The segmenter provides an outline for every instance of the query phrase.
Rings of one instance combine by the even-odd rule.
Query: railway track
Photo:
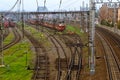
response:
[[[57,66],[56,64],[57,68],[58,72],[57,71],[57,76],[56,80],[62,80],[60,79],[64,80],[65,76],[63,75],[66,74],[66,71],[65,71],[61,68],[66,67],[67,70],[68,66],[68,59],[66,53],[66,52],[63,46],[65,44],[61,44],[63,43],[57,38],[57,36],[50,34],[51,30],[47,29],[48,30],[44,31],[45,35],[47,36],[54,46],[55,49],[58,56],[57,60],[56,58],[56,62]],[[39,30],[41,30],[37,27],[33,27],[36,28]],[[67,66],[63,66],[63,64],[65,65]],[[53,31],[53,33],[54,33],[54,32]]]
[[[71,80],[75,79],[76,80],[81,80],[79,79],[80,77],[80,73],[82,65],[82,50],[81,46],[80,46],[77,44],[75,44],[77,47],[74,46],[74,48],[68,47],[71,52],[72,59],[71,59],[69,63],[67,57],[67,56],[65,51],[63,45],[66,45],[64,41],[60,41],[63,39],[58,39],[60,36],[49,33],[52,31],[48,29],[49,30],[44,30],[45,36],[46,34],[49,39],[53,44],[55,48],[57,55],[58,53],[58,58],[56,59],[57,65],[57,70],[58,70],[56,79],[54,80]],[[63,63],[62,59],[67,59],[63,62],[65,63],[66,63],[67,66],[65,67],[67,68],[66,71],[63,71],[61,66],[62,66]],[[73,65],[76,69],[76,73],[72,75],[74,76],[71,78],[71,73],[74,72]],[[40,28],[38,27],[33,27],[36,28],[39,32],[40,30]],[[75,42],[75,38],[74,40],[71,38],[70,37],[68,38],[72,39],[72,42],[76,43]],[[82,41],[80,39],[76,42],[80,43]],[[69,76],[69,79],[66,78],[66,76]],[[77,54],[74,56],[72,55]],[[77,57],[77,61],[76,59]],[[76,65],[77,63],[77,67]],[[64,44],[61,44],[62,43]]]
[[[66,79],[64,80],[80,80],[80,74],[82,66],[82,48],[81,44],[82,46],[81,39],[80,40],[79,36],[74,35],[74,37],[70,36],[64,36],[64,40],[66,44],[66,46],[68,46],[71,52],[71,58],[68,68],[67,74],[66,75]],[[79,38],[76,38],[77,37]],[[68,43],[69,42],[71,43]]]
[[[66,64],[67,65],[66,68],[68,67],[68,63],[67,59],[68,61],[67,56],[65,50],[60,41],[53,35],[49,34],[49,32],[47,31],[43,32],[45,33],[53,44],[56,50],[58,57],[56,60],[57,67],[58,71],[56,80],[60,80],[64,78],[64,75],[61,75],[66,73],[62,71],[61,66],[62,64]],[[66,62],[63,62],[64,60]],[[63,61],[62,60],[63,58]],[[63,76],[63,77],[62,78],[62,76]]]
[[[3,39],[3,40],[7,37],[9,33],[9,29],[8,28],[4,30]]]
[[[17,29],[16,28],[12,28],[12,30],[14,34],[14,38],[10,43],[3,46],[3,48],[4,49],[0,48],[0,52],[2,50],[4,50],[9,48],[17,43],[21,40],[21,36]]]
[[[69,49],[71,53],[71,59],[69,63],[70,64],[66,63],[68,64],[67,71],[65,74],[66,75],[64,79],[63,77],[62,80],[72,80],[71,77],[72,69],[74,73],[73,67],[75,66],[75,61],[76,57],[78,61],[77,64],[77,69],[76,74],[72,77],[77,79],[74,80],[79,80],[80,76],[80,72],[82,67],[81,63],[82,64],[82,50],[81,46],[78,46],[75,41],[77,39],[73,39],[70,37],[69,36],[69,40],[71,39],[72,39],[73,40],[71,41],[70,42],[71,42],[75,43],[73,47],[74,47],[73,50],[70,46]],[[63,42],[61,43],[64,43],[66,46],[65,41],[66,38],[63,37],[63,35],[58,36],[62,38],[59,40]],[[80,37],[77,42],[80,43],[81,43]],[[51,41],[54,43],[52,40]],[[75,34],[74,36],[76,36]],[[79,37],[78,35],[77,37]],[[67,41],[68,43],[69,41]],[[77,45],[77,49],[76,47]],[[79,54],[80,52],[81,54]],[[39,30],[39,29],[38,28],[38,30]],[[68,37],[67,36],[67,38],[68,38]],[[54,39],[55,39],[55,38],[54,37]],[[63,39],[65,40],[62,40]],[[76,46],[75,47],[75,45],[76,45]],[[56,47],[57,47],[57,46],[56,45]],[[80,50],[80,51],[79,52],[79,50]],[[65,56],[65,53],[64,54]],[[58,55],[59,57],[59,54]],[[67,56],[66,55],[66,57],[67,57]],[[59,59],[59,61],[60,61],[60,60]],[[60,64],[60,63],[59,62],[59,64]],[[60,73],[59,72],[59,74],[60,74]],[[59,77],[59,79],[60,79],[60,78]]]
[[[99,43],[99,48],[97,45],[96,49],[97,48],[105,55],[104,60],[105,58],[106,67],[108,76],[107,79],[112,80],[113,80],[112,77],[112,72],[111,72],[109,60],[107,55],[105,49],[104,43],[107,43],[103,40],[105,39],[101,40],[102,38],[102,37],[98,32],[96,35],[96,40],[95,40],[98,45]]]
[[[103,46],[105,50],[105,56],[107,57],[105,57],[108,70],[109,78],[111,80],[119,80],[120,78],[120,63],[118,57],[117,58],[116,53],[117,55],[116,50],[118,51],[120,51],[116,49],[115,44],[116,42],[114,38],[115,36],[109,34],[112,34],[107,31],[103,29],[99,28],[97,28],[97,33],[98,31],[99,35],[97,34],[100,38],[103,44]],[[118,45],[117,43],[116,45]]]
[[[9,29],[8,28],[6,29],[2,32],[1,30],[0,33],[0,38],[1,40],[3,36],[3,40],[7,37],[9,33]],[[1,41],[0,44],[1,46]],[[3,35],[2,36],[2,34],[3,34]]]
[[[120,50],[119,52],[120,46],[120,36],[105,29],[103,29],[105,35],[110,37],[105,37],[108,38],[111,45],[114,46],[113,48],[115,52],[117,57],[116,58],[118,57],[119,61],[117,62],[120,62],[120,53],[119,55]],[[101,29],[103,28],[98,28]]]
[[[120,52],[120,40],[119,40],[120,39],[120,36],[118,36],[118,35],[114,34],[112,32],[110,32],[107,30],[101,28],[102,31],[105,31],[102,33],[106,38],[108,40],[109,43],[112,47],[114,51],[114,54],[113,55],[115,57],[117,63],[118,63],[118,67],[120,72],[120,55],[119,52]],[[105,35],[104,34],[105,34]]]
[[[46,49],[42,46],[40,42],[32,36],[29,32],[25,31],[24,32],[26,37],[30,40],[33,45],[35,49],[36,55],[35,66],[33,70],[34,70],[34,74],[33,75],[32,80],[49,80],[49,67],[48,69],[49,65],[49,61],[47,55]]]

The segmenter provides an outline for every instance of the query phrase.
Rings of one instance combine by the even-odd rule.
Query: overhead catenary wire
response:
[[[17,3],[21,0],[17,0],[13,6],[7,11],[9,12],[11,11],[16,7]]]
[[[19,0],[17,4],[17,12],[20,13],[21,4],[21,0]],[[19,22],[20,20],[20,15],[17,15],[17,18]]]
[[[60,0],[59,9],[60,9],[62,2],[62,0]]]
[[[18,3],[18,9],[17,7],[19,13],[20,11],[21,1],[19,0]]]

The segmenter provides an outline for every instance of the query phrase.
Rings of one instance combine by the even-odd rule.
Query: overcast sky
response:
[[[88,3],[89,0],[66,0],[62,0],[62,3],[60,9],[67,10],[76,10],[74,9],[79,10],[80,8],[80,6],[82,6],[83,1],[85,1],[85,6],[87,2]],[[1,11],[5,10],[8,10],[14,5],[17,0],[0,0],[0,11],[3,10]],[[24,2],[24,8],[26,11],[30,11],[34,10],[34,12],[37,8],[36,0],[23,0]],[[58,10],[59,8],[60,0],[46,0],[46,6],[48,9],[49,10]],[[39,6],[43,6],[44,4],[44,0],[38,0],[38,2]],[[18,6],[16,6],[14,10],[16,10]]]
[[[89,5],[89,0],[66,0],[62,0],[62,3],[60,9],[65,10],[79,10],[81,5],[82,6],[84,5],[82,4],[83,2],[84,1],[86,7],[87,2]],[[8,10],[14,5],[17,0],[0,0],[0,11],[3,11]],[[24,2],[24,10],[27,11],[36,11],[37,7],[36,0],[23,0]],[[59,8],[60,0],[46,0],[46,8],[47,6],[48,10],[52,11],[50,10],[54,11],[52,10],[58,10]],[[44,4],[44,0],[38,0],[38,4],[39,6],[43,6]],[[14,10],[17,10],[18,8],[18,6],[16,6]],[[102,0],[105,1],[112,1],[110,0]],[[118,1],[116,0],[111,0],[114,1]],[[95,1],[99,1],[101,0],[97,0]]]

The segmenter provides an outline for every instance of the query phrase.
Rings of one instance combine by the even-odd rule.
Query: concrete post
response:
[[[90,57],[90,74],[93,75],[94,75],[95,71],[95,52],[94,45],[95,47],[94,43],[95,31],[95,2],[94,4],[95,0],[90,0],[90,28],[91,26],[90,31],[91,29],[90,36],[90,41],[89,39],[90,44],[90,48],[91,52]]]

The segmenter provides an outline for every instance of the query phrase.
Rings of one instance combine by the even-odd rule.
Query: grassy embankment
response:
[[[9,34],[5,39],[3,43],[4,45],[8,44],[14,39],[14,35],[13,32],[10,32]]]
[[[42,45],[49,47],[50,47],[50,43],[49,43],[48,39],[43,32],[40,32],[34,28],[30,26],[26,25],[25,28],[25,30],[29,31],[32,35],[32,36],[38,40],[41,44]]]
[[[77,34],[81,36],[84,35],[83,32],[81,32],[80,28],[74,26],[68,25],[67,24],[65,31],[64,30],[65,33],[70,32],[76,33]]]
[[[27,70],[27,67],[25,66],[29,65],[33,65],[33,61],[32,61],[34,57],[33,51],[30,50],[31,45],[32,46],[29,41],[28,41],[25,37],[22,41],[16,44],[8,49],[4,51],[3,50],[4,56],[4,61],[5,67],[1,68],[0,69],[0,80],[30,80],[32,76],[33,72],[32,70]],[[5,44],[9,43],[12,39],[14,35],[13,35],[11,32],[7,38],[6,38],[4,42]],[[31,66],[29,67],[34,67],[32,66]]]

